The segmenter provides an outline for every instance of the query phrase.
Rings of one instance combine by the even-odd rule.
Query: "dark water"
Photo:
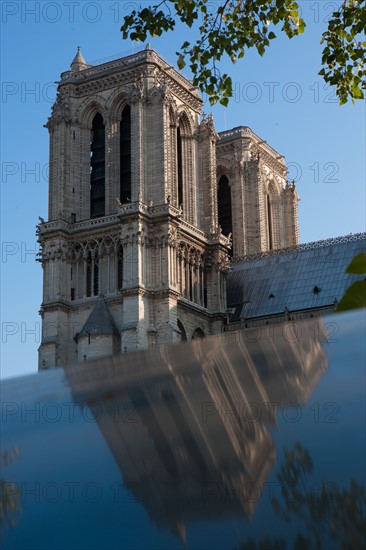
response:
[[[162,347],[110,360],[86,363],[66,369],[57,369],[5,382],[2,387],[2,548],[7,549],[120,549],[176,549],[294,548],[301,537],[307,539],[304,548],[364,547],[365,499],[365,313],[361,312],[219,336],[171,347]]]

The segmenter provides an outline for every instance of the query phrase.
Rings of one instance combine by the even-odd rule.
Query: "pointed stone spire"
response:
[[[71,64],[71,70],[74,71],[80,71],[85,69],[88,67],[84,58],[81,51],[80,46],[78,46],[78,51]]]
[[[113,318],[110,311],[105,303],[103,295],[99,295],[95,305],[83,327],[81,331],[78,335],[78,339],[89,334],[108,335],[119,335],[118,330],[116,326]]]

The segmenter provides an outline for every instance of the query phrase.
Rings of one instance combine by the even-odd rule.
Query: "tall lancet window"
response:
[[[99,113],[95,115],[92,124],[91,147],[90,172],[90,217],[92,218],[105,215],[105,129],[102,116]]]
[[[131,110],[128,104],[123,110],[120,125],[120,199],[122,203],[126,203],[131,202]]]
[[[117,255],[117,290],[121,290],[123,286],[123,248],[121,243],[118,248]]]
[[[223,235],[228,236],[232,231],[232,219],[231,196],[231,192],[228,179],[226,176],[222,176],[219,181],[218,186],[218,221],[221,228]]]
[[[177,130],[177,169],[178,191],[178,207],[183,206],[183,163],[182,144],[182,140],[180,127],[178,125]]]
[[[93,257],[90,251],[89,251],[86,262],[86,296],[89,297],[94,296],[98,296],[99,292],[99,269],[98,256],[97,252]]]
[[[268,236],[268,244],[269,250],[273,250],[273,232],[272,215],[272,211],[270,197],[268,193],[267,196],[267,216]]]

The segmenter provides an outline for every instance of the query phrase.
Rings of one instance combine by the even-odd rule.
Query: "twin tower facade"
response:
[[[297,193],[294,185],[287,183],[285,159],[244,125],[218,134],[211,116],[207,118],[202,114],[202,100],[193,85],[151,49],[139,53],[97,66],[87,65],[79,49],[69,71],[62,73],[57,98],[47,125],[50,135],[50,169],[48,221],[41,221],[37,229],[44,280],[41,312],[43,327],[39,358],[40,369],[136,350],[163,343],[175,343],[220,332],[227,320],[226,291],[226,272],[234,258],[298,244]]]

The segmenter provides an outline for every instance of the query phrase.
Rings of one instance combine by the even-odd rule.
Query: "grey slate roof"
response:
[[[335,299],[339,301],[348,287],[356,280],[364,279],[363,275],[347,275],[345,271],[352,258],[360,252],[366,252],[366,233],[361,233],[344,237],[311,243],[280,251],[274,251],[246,258],[232,264],[228,273],[227,286],[227,299],[228,307],[234,310],[231,321],[255,318],[284,313],[287,307],[288,312],[331,306]]]
[[[119,335],[119,333],[113,318],[106,304],[105,303],[103,295],[100,295],[97,300],[94,307],[89,316],[82,329],[78,335],[78,339],[83,336],[90,334]]]

